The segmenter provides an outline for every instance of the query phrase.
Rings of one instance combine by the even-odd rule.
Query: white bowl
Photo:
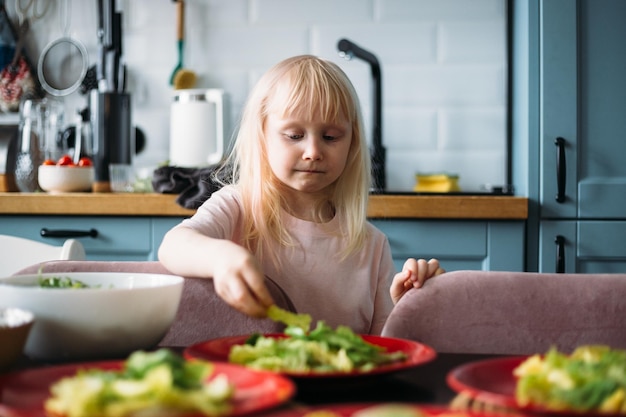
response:
[[[43,190],[51,193],[70,192],[90,191],[95,178],[94,166],[80,166],[40,165],[38,169],[38,181],[39,185]]]
[[[183,278],[171,275],[131,273],[90,272],[86,273],[47,273],[0,278],[0,307],[10,306],[30,310],[36,317],[25,347],[24,353],[31,358],[49,360],[74,359],[122,358],[136,350],[154,348],[164,336],[173,322],[179,305],[183,286]],[[66,277],[83,282],[93,288],[70,289],[58,288],[43,288],[38,285],[39,278]]]

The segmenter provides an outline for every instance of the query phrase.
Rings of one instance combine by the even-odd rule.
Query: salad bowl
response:
[[[65,360],[121,358],[136,350],[154,348],[167,332],[175,318],[182,294],[183,277],[161,274],[94,272],[74,272],[70,273],[44,273],[0,278],[0,307],[15,307],[31,311],[36,318],[23,351],[30,358],[41,360]],[[42,282],[52,282],[55,278],[58,285],[43,287]],[[83,287],[60,285],[63,283],[81,283]]]

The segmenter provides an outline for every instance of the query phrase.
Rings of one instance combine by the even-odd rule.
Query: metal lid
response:
[[[174,94],[174,102],[201,102],[210,101],[209,97],[215,98],[215,94],[221,94],[224,92],[219,89],[184,89],[180,90],[176,90]]]
[[[184,93],[176,94],[174,98],[175,103],[176,102],[190,102],[207,101],[207,96],[206,94],[201,92],[196,92],[198,93]]]

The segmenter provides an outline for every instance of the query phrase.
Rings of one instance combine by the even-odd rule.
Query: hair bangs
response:
[[[345,120],[353,120],[358,110],[354,105],[351,93],[346,87],[346,82],[342,73],[335,68],[333,64],[315,59],[305,59],[290,67],[278,80],[268,104],[268,112],[275,112],[282,117],[288,117],[293,116],[307,120],[311,120],[317,117],[335,123]]]

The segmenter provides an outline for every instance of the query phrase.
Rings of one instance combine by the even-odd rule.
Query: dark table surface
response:
[[[296,380],[296,395],[290,402],[272,412],[293,408],[306,407],[317,407],[330,404],[403,402],[408,403],[446,405],[457,395],[451,390],[446,382],[446,377],[449,372],[460,365],[473,361],[494,358],[494,355],[460,354],[438,353],[436,358],[432,361],[421,365],[389,374],[367,376],[352,378],[321,379],[302,379]],[[48,366],[54,366],[55,364],[36,362],[23,358],[18,364],[7,372],[11,372]]]
[[[457,366],[474,361],[495,358],[495,355],[461,354],[453,354],[439,353],[435,359],[431,362],[387,375],[379,375],[355,378],[353,381],[340,379],[322,383],[296,381],[298,390],[294,401],[301,403],[315,405],[330,403],[363,402],[399,402],[422,403],[446,405],[457,395],[446,383],[446,375]]]

